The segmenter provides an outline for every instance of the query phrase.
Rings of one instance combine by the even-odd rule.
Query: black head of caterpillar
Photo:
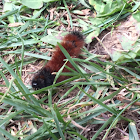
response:
[[[39,89],[52,85],[55,77],[55,75],[51,74],[50,70],[45,68],[43,68],[38,72],[37,76],[36,74],[32,81],[32,87],[35,89]]]
[[[84,40],[83,36],[80,32],[76,31],[72,31],[71,34],[77,36],[80,40]]]

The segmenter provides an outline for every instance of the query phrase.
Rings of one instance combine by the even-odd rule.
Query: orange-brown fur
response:
[[[73,32],[69,34],[64,37],[61,43],[62,46],[64,47],[71,57],[78,57],[84,44],[84,40],[82,35],[78,32]],[[48,73],[57,72],[58,72],[61,67],[62,67],[65,62],[64,59],[66,59],[65,55],[63,53],[57,44],[56,48],[55,52],[54,52],[51,60],[49,61],[48,62],[42,69],[43,70],[48,71]],[[58,82],[59,82],[68,78],[67,76],[60,76],[57,81]],[[35,79],[40,78],[41,80],[42,74],[41,76],[42,72],[39,73],[35,76],[33,80],[35,81]],[[69,61],[66,65],[71,68],[73,68],[73,67]],[[62,72],[69,72],[69,70],[65,68],[64,68]],[[43,79],[45,83],[45,76]]]

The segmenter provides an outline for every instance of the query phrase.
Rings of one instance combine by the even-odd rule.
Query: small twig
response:
[[[121,96],[117,96],[117,99],[123,103],[130,104],[132,101],[129,99],[124,98],[126,97]],[[135,105],[140,106],[140,102],[136,102],[132,105]]]
[[[117,129],[122,133],[127,136],[129,136],[129,134],[119,128],[116,127],[116,129]]]
[[[108,32],[101,40],[102,43],[103,41],[104,40],[106,36],[107,36],[112,32]]]
[[[76,107],[79,106],[79,107],[83,106],[83,103],[78,103],[80,104],[77,104],[69,108],[68,113],[67,111],[68,117],[67,116],[68,120],[71,120],[71,123],[80,129],[83,129],[83,131],[90,131],[90,129],[87,129],[87,128],[80,125],[71,119],[70,115],[69,115],[71,110]],[[87,105],[93,105],[93,102],[89,102],[87,103],[85,104]]]
[[[97,37],[95,35],[95,37],[99,42],[108,54],[110,57],[110,52],[108,50],[104,45],[101,40]]]

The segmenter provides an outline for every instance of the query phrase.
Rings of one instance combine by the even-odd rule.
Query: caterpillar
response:
[[[54,75],[53,72],[58,72],[61,67],[63,66],[64,62],[63,60],[67,58],[65,56],[59,47],[58,44],[55,48],[55,51],[52,56],[51,60],[49,60],[43,68],[37,72],[37,74],[33,77],[32,82],[32,87],[35,89],[39,89],[52,85],[55,77],[55,73]],[[80,32],[76,31],[74,31],[63,37],[62,42],[60,44],[64,47],[71,57],[78,57],[81,52],[81,49],[84,45],[85,44],[83,36]],[[59,79],[58,77],[57,82],[63,81],[64,80],[68,78],[67,76],[59,76]],[[71,68],[73,68],[73,67],[69,61],[66,65]],[[69,72],[69,70],[65,68],[64,68],[62,72]]]

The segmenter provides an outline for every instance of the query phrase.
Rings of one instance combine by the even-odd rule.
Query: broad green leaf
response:
[[[129,50],[133,48],[133,46],[131,45],[133,45],[135,41],[133,41],[129,39],[122,35],[119,35],[118,38],[121,44],[123,49],[125,50]]]
[[[4,5],[3,11],[6,12],[7,11],[11,11],[12,9],[12,3],[9,2],[5,2]]]
[[[26,6],[32,9],[38,9],[42,7],[43,5],[43,1],[41,0],[21,0],[21,3]]]
[[[101,24],[102,24],[105,19],[103,18],[97,18],[89,17],[88,19],[90,20],[92,25],[95,26]]]
[[[117,12],[121,11],[124,5],[124,3],[122,0],[119,2],[115,1],[114,0],[110,6],[110,3],[106,4],[104,7],[103,12],[102,12],[97,16],[101,16],[100,17],[112,15]]]
[[[114,51],[113,51],[111,55],[112,60],[114,61],[118,61],[119,60],[120,61],[124,58],[122,54],[120,53],[122,52]]]
[[[135,12],[137,13],[132,14],[133,18],[139,22],[140,22],[140,11]]]
[[[85,41],[87,44],[93,42],[91,41],[95,38],[93,37],[97,37],[98,36],[100,32],[100,28],[97,28],[86,37]]]
[[[103,0],[89,0],[89,4],[93,6],[95,8],[96,12],[100,13],[104,11],[103,10],[105,5],[102,1]]]
[[[111,57],[113,61],[119,61],[127,59],[135,58],[138,54],[140,50],[140,43],[138,41],[134,41],[129,39],[122,35],[118,36],[118,38],[122,46],[123,50],[119,52],[120,51],[113,51],[113,54],[112,52]]]
[[[12,3],[9,2],[5,2],[4,5],[4,12],[8,11],[12,11]],[[11,15],[7,17],[9,22],[12,23],[14,23],[15,22],[14,17],[15,16]]]
[[[52,35],[48,35],[46,36],[42,38],[41,37],[41,41],[46,42],[44,43],[48,43],[55,46],[57,45],[57,42],[62,42],[60,41],[62,40],[58,39]]]

